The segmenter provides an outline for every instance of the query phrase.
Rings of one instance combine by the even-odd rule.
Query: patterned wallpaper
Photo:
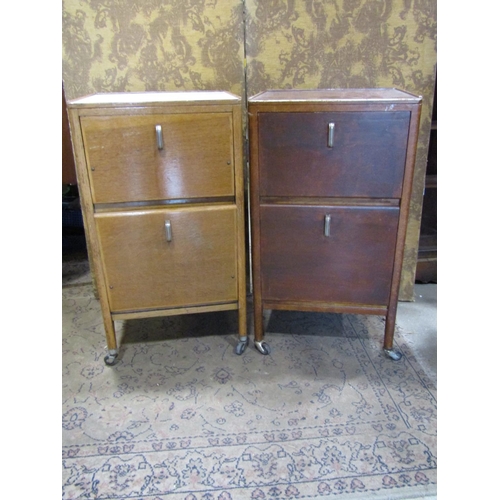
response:
[[[414,276],[416,267],[423,190],[430,130],[436,66],[437,11],[436,0],[63,0],[63,77],[67,99],[96,92],[158,90],[227,90],[244,97],[268,89],[291,88],[372,87],[395,87],[418,94],[424,97],[415,179],[400,295],[401,300],[412,300]],[[245,50],[247,64],[245,80]]]
[[[244,78],[243,17],[243,4],[238,0],[63,0],[62,40],[63,54],[63,76],[67,98],[70,99],[95,92],[166,90],[226,90],[242,96]]]
[[[268,0],[246,0],[247,10],[247,30],[248,86],[250,95],[269,88],[326,88],[387,86],[420,91],[425,90],[433,92],[436,36],[436,2],[432,0]]]

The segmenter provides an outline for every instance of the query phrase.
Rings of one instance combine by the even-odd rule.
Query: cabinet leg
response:
[[[235,354],[239,355],[243,354],[249,342],[248,339],[247,333],[246,296],[245,301],[241,301],[238,312],[239,330],[239,341],[235,349]]]
[[[264,342],[264,331],[263,312],[262,302],[255,297],[254,306],[254,344],[256,348],[261,354],[266,355],[270,354],[270,349],[267,343]]]
[[[402,353],[393,347],[393,342],[395,327],[395,319],[396,313],[395,308],[389,308],[389,311],[386,317],[385,333],[384,338],[384,344],[383,349],[386,356],[395,361],[399,361],[402,357]]]
[[[261,342],[264,336],[263,327],[263,311],[262,304],[258,304],[257,301],[254,305],[254,338],[255,342]]]
[[[116,364],[118,360],[118,351],[116,339],[116,334],[113,320],[112,320],[110,315],[103,314],[104,324],[108,351],[106,356],[104,358],[104,363],[108,366],[112,366]]]

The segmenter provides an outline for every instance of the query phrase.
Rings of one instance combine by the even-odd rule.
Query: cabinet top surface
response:
[[[68,101],[68,107],[75,107],[110,106],[110,107],[124,105],[154,105],[171,103],[172,104],[185,104],[200,103],[207,104],[214,103],[218,104],[222,102],[236,103],[240,101],[240,97],[225,91],[176,91],[172,92],[132,92],[110,93],[100,93],[86,96]]]
[[[302,102],[316,102],[320,103],[329,102],[392,102],[419,103],[422,98],[407,92],[393,88],[374,88],[372,89],[316,89],[270,90],[262,92],[249,98],[250,103]]]

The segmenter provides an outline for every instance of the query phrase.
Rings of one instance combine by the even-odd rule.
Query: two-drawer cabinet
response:
[[[402,356],[393,349],[393,336],[416,149],[421,98],[395,89],[338,89],[334,90],[289,90],[264,92],[249,99],[250,176],[254,302],[255,345],[262,354],[269,354],[269,346],[264,342],[263,309],[275,309],[385,315],[386,319],[384,350],[394,360]]]
[[[91,262],[102,309],[108,349],[105,364],[116,364],[118,352],[114,320],[238,309],[240,342],[236,350],[242,352],[247,342],[246,313],[244,202],[241,115],[241,99],[228,92],[161,92],[97,94],[72,101],[68,104],[79,187]]]

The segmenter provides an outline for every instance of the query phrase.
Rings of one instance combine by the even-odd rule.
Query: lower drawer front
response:
[[[260,243],[262,295],[264,300],[343,303],[373,305],[388,305],[394,260],[399,211],[398,207],[355,207],[264,205],[261,209],[261,239]],[[329,236],[325,236],[325,216],[329,216]]]
[[[191,306],[236,301],[237,295],[236,207],[232,206],[205,207],[122,212],[97,215],[96,221],[111,311],[115,312]]]

